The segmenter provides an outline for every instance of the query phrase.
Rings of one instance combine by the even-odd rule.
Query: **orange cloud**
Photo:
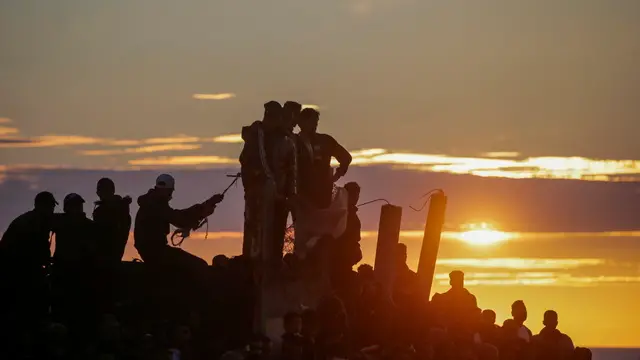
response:
[[[72,135],[45,135],[27,139],[6,138],[2,140],[9,140],[7,141],[15,140],[15,142],[6,142],[0,143],[0,148],[30,148],[49,147],[66,146],[89,145],[94,145],[104,143],[103,139],[91,137]]]
[[[51,147],[74,146],[91,145],[114,146],[133,146],[145,144],[175,144],[194,143],[202,141],[202,138],[184,135],[178,135],[174,137],[169,137],[151,138],[139,140],[102,138],[74,135],[49,135],[37,136],[29,138],[20,138],[8,136],[2,136],[10,133],[15,134],[19,130],[0,126],[0,148],[34,148]],[[5,133],[2,132],[5,128]]]
[[[193,98],[199,100],[225,100],[233,98],[237,97],[236,96],[236,94],[232,93],[215,93],[213,94],[195,94],[194,93]]]
[[[96,156],[119,155],[124,154],[147,153],[170,151],[179,151],[194,150],[199,149],[203,146],[199,144],[163,144],[161,145],[154,145],[132,148],[121,149],[107,150],[85,150],[80,152],[81,154],[91,156]]]
[[[218,143],[243,143],[244,141],[241,136],[241,134],[226,134],[228,135],[224,135],[218,136],[213,138],[212,141]]]
[[[142,166],[178,166],[201,165],[225,165],[232,164],[237,165],[239,160],[225,157],[215,156],[169,156],[165,157],[146,158],[131,160],[127,163],[131,165]]]
[[[19,133],[19,130],[16,128],[10,127],[0,126],[0,136],[12,135],[15,134]]]
[[[0,124],[4,124],[11,123],[12,121],[12,120],[8,118],[4,118],[0,117]]]

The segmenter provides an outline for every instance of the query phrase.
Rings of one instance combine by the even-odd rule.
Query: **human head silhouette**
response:
[[[318,123],[320,114],[317,110],[310,108],[306,108],[300,112],[299,125],[302,133],[309,134],[313,134],[317,132]]]
[[[517,300],[512,304],[511,309],[511,313],[513,318],[518,324],[522,325],[527,319],[527,309],[523,301],[521,300]]]
[[[395,256],[397,265],[405,265],[407,261],[407,248],[406,244],[402,243],[398,243],[396,246],[395,252]]]
[[[303,106],[299,103],[294,101],[287,101],[283,106],[283,117],[286,124],[288,130],[292,132],[295,127],[298,123],[298,120]]]
[[[77,214],[84,213],[83,208],[85,201],[81,196],[75,193],[71,193],[64,197],[63,204],[63,211],[68,214]]]
[[[452,289],[460,289],[464,288],[464,272],[463,272],[459,270],[454,270],[449,274],[450,282]]]
[[[482,319],[483,323],[487,324],[494,325],[496,321],[496,314],[493,310],[489,309],[486,309],[482,311]]]
[[[543,325],[547,328],[552,329],[556,329],[558,324],[558,313],[552,310],[548,310],[544,312],[543,321]]]
[[[51,214],[54,212],[55,208],[58,204],[58,203],[52,193],[47,191],[44,191],[37,194],[34,200],[34,208],[36,212],[46,214]]]
[[[360,189],[361,191],[359,184],[355,182],[350,182],[344,185],[344,187],[348,192],[348,196],[349,206],[356,206],[359,200],[360,194]]]
[[[282,126],[283,109],[279,102],[273,100],[264,104],[263,124],[268,128],[274,129]]]
[[[167,174],[161,174],[156,178],[155,187],[154,186],[155,191],[170,200],[175,189],[175,179],[171,175]]]
[[[97,183],[96,193],[98,197],[102,200],[111,197],[115,195],[115,186],[114,182],[110,179],[105,177],[106,178],[101,178]]]

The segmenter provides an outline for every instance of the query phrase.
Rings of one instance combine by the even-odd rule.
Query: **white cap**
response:
[[[171,175],[167,174],[162,174],[157,177],[155,187],[157,188],[174,189],[175,187],[175,181],[173,177]]]

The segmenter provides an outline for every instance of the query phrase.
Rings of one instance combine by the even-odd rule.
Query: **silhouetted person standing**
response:
[[[285,128],[288,133],[293,133],[295,126],[297,126],[300,115],[302,109],[302,105],[297,102],[291,101],[287,101],[283,106],[283,119],[285,123]]]
[[[309,201],[317,208],[327,208],[331,203],[332,199],[333,185],[336,180],[345,175],[352,160],[351,154],[331,136],[326,134],[317,133],[317,129],[320,115],[318,111],[307,107],[300,113],[299,125],[301,130],[298,136],[298,149],[299,193],[305,200]],[[339,166],[334,173],[331,164],[332,157],[337,159]]]
[[[23,214],[11,222],[6,231],[4,232],[0,241],[0,264],[7,265],[25,270],[31,273],[38,274],[42,274],[42,268],[48,264],[50,260],[50,245],[49,241],[54,209],[58,203],[50,192],[45,192],[38,193],[35,198],[34,205],[34,209]]]
[[[492,310],[486,309],[481,312],[481,322],[479,331],[482,341],[498,347],[501,345],[501,331],[500,327],[496,323],[496,313]]]
[[[139,209],[135,219],[134,236],[135,246],[143,260],[151,266],[168,271],[176,271],[196,280],[198,286],[203,286],[205,280],[200,277],[208,272],[208,265],[206,261],[181,249],[169,246],[167,237],[170,232],[171,225],[184,229],[193,229],[205,218],[213,213],[218,203],[224,198],[221,194],[217,194],[200,204],[195,205],[183,210],[173,209],[169,204],[175,189],[175,180],[171,175],[163,174],[156,178],[156,186],[138,198]]]
[[[119,263],[124,255],[125,249],[131,228],[132,219],[130,213],[130,206],[132,199],[128,196],[123,197],[116,194],[114,182],[108,178],[103,178],[98,181],[97,186],[96,193],[99,198],[95,203],[96,206],[93,212],[93,218],[102,236],[101,242],[99,245],[99,256],[107,263],[113,265]]]
[[[96,238],[100,235],[93,221],[87,217],[84,211],[85,200],[79,195],[75,193],[70,193],[63,200],[63,214],[55,214],[52,230],[55,234],[55,251],[53,257],[52,281],[53,285],[53,313],[56,320],[67,324],[74,339],[82,343],[86,340],[97,319],[95,289],[93,285],[96,280],[97,244]]]
[[[6,341],[13,345],[16,338],[26,331],[33,331],[46,314],[48,309],[48,298],[46,280],[47,268],[50,262],[50,245],[49,241],[54,210],[58,203],[50,192],[45,191],[36,195],[34,203],[34,209],[23,214],[12,221],[0,240],[0,295],[0,321],[3,325],[1,332],[10,331],[9,335],[0,333],[0,342]]]
[[[543,323],[544,327],[539,334],[533,337],[533,343],[535,355],[535,358],[541,360],[569,360],[572,358],[574,351],[574,346],[573,342],[569,336],[561,332],[557,329],[558,323],[558,315],[554,310],[549,310],[544,313]]]
[[[84,206],[85,200],[79,195],[75,193],[70,193],[64,198],[63,205],[64,214],[55,214],[52,230],[55,234],[55,251],[53,257],[53,261],[56,267],[59,265],[69,267],[85,266],[89,264],[94,264],[97,258],[97,250],[98,241],[95,240],[100,234],[93,221],[87,217],[84,211]]]
[[[468,333],[470,322],[477,310],[477,298],[464,287],[464,272],[457,270],[453,270],[449,275],[451,288],[446,292],[442,294],[434,294],[432,302],[434,307],[442,317],[441,320],[447,329],[456,336],[467,337]]]
[[[512,304],[511,308],[511,312],[513,319],[518,326],[518,336],[524,340],[528,343],[531,341],[532,335],[531,331],[523,324],[527,319],[528,315],[526,306],[522,300],[517,300]]]
[[[289,210],[287,201],[294,192],[295,177],[295,146],[287,129],[287,125],[283,118],[283,110],[279,103],[271,101],[264,105],[265,110],[262,122],[254,122],[251,126],[242,128],[242,136],[245,142],[240,158],[242,179],[245,192],[245,227],[243,247],[243,254],[258,254],[265,245],[264,249],[268,249],[270,259],[281,261],[286,223]]]
[[[514,355],[515,358],[520,359],[532,359],[534,354],[531,344],[532,338],[532,333],[524,324],[528,317],[527,308],[522,300],[517,300],[512,304],[511,309],[512,319],[506,319],[502,329],[506,339],[502,346],[508,349],[505,353],[508,352]],[[509,325],[505,324],[509,321]]]

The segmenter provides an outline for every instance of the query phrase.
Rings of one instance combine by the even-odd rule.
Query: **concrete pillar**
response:
[[[441,234],[444,221],[447,199],[444,193],[440,192],[436,192],[431,196],[429,209],[426,222],[418,267],[418,277],[423,298],[426,300],[430,299],[437,257],[441,238]]]
[[[377,280],[381,285],[386,294],[390,296],[392,291],[395,274],[395,259],[394,252],[399,241],[400,230],[402,214],[402,209],[401,207],[388,204],[381,207],[376,253],[374,267],[374,273]]]

